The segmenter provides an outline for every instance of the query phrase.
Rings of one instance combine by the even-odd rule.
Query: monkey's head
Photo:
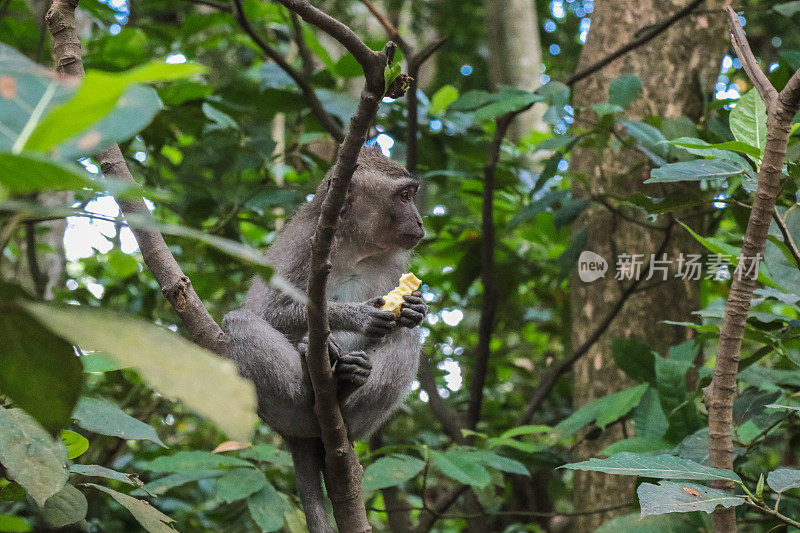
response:
[[[408,173],[406,169],[384,156],[378,147],[372,146],[362,148],[358,160],[358,166],[351,183],[346,204],[342,214],[339,235],[349,237],[351,244],[362,246],[367,254],[411,250],[425,235],[421,216],[415,204],[415,199],[419,186],[419,180]]]

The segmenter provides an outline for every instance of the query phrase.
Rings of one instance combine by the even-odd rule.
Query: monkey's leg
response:
[[[378,427],[387,419],[400,400],[407,394],[410,385],[416,376],[419,359],[420,344],[418,331],[403,328],[387,336],[384,341],[367,350],[366,354],[372,366],[365,382],[355,390],[345,399],[342,411],[352,439],[362,438]]]
[[[324,463],[324,448],[321,440],[317,438],[286,438],[294,461],[297,488],[299,492],[308,528],[311,533],[333,533],[324,502],[324,496],[321,483],[321,476]]]
[[[251,380],[256,387],[259,406],[259,414],[271,427],[284,436],[305,437],[319,437],[319,428],[313,409],[313,393],[299,353],[284,335],[247,309],[241,309],[227,314],[224,319],[223,324],[229,335],[229,354],[236,364],[241,375]]]

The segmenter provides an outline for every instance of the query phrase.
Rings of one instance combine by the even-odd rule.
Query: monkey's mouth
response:
[[[400,239],[402,247],[408,249],[414,248],[425,235],[424,229],[418,232],[410,233],[405,233],[401,234]]]

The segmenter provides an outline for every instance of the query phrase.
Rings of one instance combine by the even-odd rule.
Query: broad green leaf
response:
[[[796,1],[791,1],[773,5],[771,7],[774,11],[786,17],[791,17],[795,15],[800,12],[800,1],[794,0]]]
[[[596,471],[610,474],[669,479],[717,480],[726,480],[741,484],[739,476],[730,470],[720,469],[705,466],[683,458],[667,455],[648,456],[626,452],[622,452],[605,459],[599,459],[593,458],[583,462],[568,464],[560,467],[573,470]]]
[[[644,184],[657,183],[666,183],[686,181],[711,180],[719,180],[744,173],[747,169],[740,164],[724,159],[696,159],[698,160],[670,163],[651,170],[651,178],[645,181]]]
[[[577,431],[588,424],[597,421],[598,426],[603,427],[625,415],[638,404],[641,398],[648,388],[648,384],[641,384],[634,387],[600,398],[581,407],[566,419],[560,422],[555,428],[563,437],[571,436]]]
[[[76,190],[93,186],[93,182],[82,174],[78,166],[56,163],[35,154],[13,154],[5,152],[0,152],[0,189],[12,193],[30,193],[44,191],[69,190]]]
[[[612,355],[618,367],[622,370],[635,381],[653,383],[655,378],[655,355],[651,348],[645,343],[632,339],[620,339],[612,340]]]
[[[39,324],[29,315],[22,311],[9,310],[0,314],[0,337],[4,346],[0,358],[0,393],[5,394],[41,424],[46,429],[53,435],[70,424],[70,415],[80,394],[83,377],[81,365],[71,345]]]
[[[99,434],[113,436],[128,440],[148,440],[161,446],[166,447],[151,426],[132,417],[124,412],[116,405],[104,399],[99,398],[83,397],[79,402],[72,416],[81,428]]]
[[[491,93],[481,90],[472,90],[460,95],[458,99],[449,106],[450,109],[458,111],[471,111],[487,105],[491,103],[497,102],[500,98],[497,93]]]
[[[682,146],[684,150],[691,154],[700,156],[704,158],[719,159],[728,160],[741,166],[746,169],[750,168],[750,165],[746,159],[737,153],[729,150],[716,148],[712,147],[709,143],[700,139],[688,138],[693,144]],[[676,145],[675,140],[671,140],[670,144]],[[736,142],[736,144],[743,145],[743,143]]]
[[[660,399],[657,390],[651,387],[642,397],[640,403],[634,410],[633,418],[635,431],[637,436],[652,439],[659,439],[665,435],[668,429],[669,425],[667,418],[662,407]]]
[[[231,456],[202,451],[182,451],[169,456],[160,456],[145,464],[143,468],[156,472],[185,472],[232,467],[252,467],[251,463],[243,459]]]
[[[520,462],[510,458],[496,454],[496,453],[484,450],[466,451],[471,455],[479,462],[486,466],[505,472],[529,476],[530,474],[527,468]]]
[[[431,455],[433,462],[445,475],[462,483],[480,488],[486,486],[491,480],[489,472],[473,457],[467,454],[455,450],[446,452],[432,451]]]
[[[287,452],[271,445],[261,444],[237,452],[239,457],[256,461],[264,461],[279,466],[292,466],[292,462],[291,455]]]
[[[647,123],[636,121],[620,120],[619,124],[623,126],[628,134],[632,136],[640,145],[661,158],[667,157],[669,153],[669,146],[665,137],[658,129]]]
[[[553,221],[556,228],[567,226],[573,223],[577,218],[588,206],[590,202],[590,198],[576,198],[563,203],[561,207],[557,210],[555,212]]]
[[[25,490],[22,486],[15,482],[10,482],[0,489],[0,502],[23,501],[26,499],[26,495]]]
[[[224,473],[217,481],[217,495],[228,503],[246,498],[264,488],[268,483],[266,478],[263,472],[249,467],[243,468],[233,468]]]
[[[268,483],[263,489],[248,498],[247,505],[250,515],[263,532],[268,532],[277,531],[284,525],[284,514],[287,510],[287,504],[277,491]]]
[[[161,393],[184,402],[187,406],[215,423],[235,440],[248,441],[257,420],[255,391],[252,383],[239,376],[233,363],[213,355],[171,332],[134,318],[82,307],[60,307],[37,303],[28,303],[26,308],[48,327],[75,343],[89,349],[103,351],[119,362],[134,367],[146,382]]]
[[[609,104],[619,106],[626,109],[642,92],[642,85],[641,80],[638,76],[630,74],[623,74],[611,83],[609,87]]]
[[[150,494],[161,495],[173,488],[181,486],[188,483],[206,479],[210,479],[222,476],[226,472],[223,470],[190,470],[183,472],[178,472],[152,481],[144,485],[143,490]]]
[[[766,106],[754,87],[739,98],[734,109],[730,111],[729,122],[730,128],[736,140],[757,148],[763,154],[766,141]],[[747,154],[759,165],[761,160],[761,154],[757,157]]]
[[[70,484],[66,484],[58,493],[48,498],[42,510],[42,516],[48,524],[54,528],[60,528],[83,520],[86,516],[88,508],[88,504],[86,499],[82,492]]]
[[[68,458],[71,460],[77,458],[88,450],[89,446],[89,441],[83,436],[75,432],[67,430],[61,431],[61,438],[68,451]]]
[[[452,103],[458,99],[459,93],[457,89],[451,85],[445,85],[435,92],[432,96],[430,105],[427,113],[435,115],[441,113],[447,109]]]
[[[606,522],[594,531],[597,533],[697,533],[699,529],[698,523],[692,521],[693,515],[658,515],[641,518],[640,513],[618,516]]]
[[[379,489],[398,485],[416,476],[425,467],[425,462],[413,457],[401,454],[398,454],[380,458],[365,469],[362,482],[362,487],[364,491],[371,491]]]
[[[145,484],[139,479],[137,474],[130,474],[116,471],[100,465],[72,464],[69,469],[70,473],[78,474],[83,476],[92,477],[100,477],[122,482],[137,487],[141,487]]]
[[[204,131],[212,131],[222,129],[237,129],[238,126],[235,120],[227,114],[210,105],[206,101],[202,105],[202,110],[204,114],[213,124],[207,125]]]
[[[542,425],[522,425],[504,432],[499,436],[502,438],[510,438],[518,436],[542,433],[548,433],[553,431],[552,426]]]
[[[736,141],[730,141],[719,143],[709,143],[703,140],[691,137],[681,137],[669,141],[670,144],[683,148],[696,150],[698,152],[711,151],[715,150],[732,151],[740,152],[747,155],[760,158],[761,154],[761,150],[744,142]]]
[[[93,132],[86,133],[90,127],[108,115],[131,86],[135,84],[175,80],[185,78],[204,71],[204,67],[191,63],[173,65],[159,60],[125,72],[111,73],[88,71],[81,85],[71,98],[51,111],[38,123],[25,144],[26,149],[36,151],[47,151],[76,136],[81,135],[84,145],[91,144],[91,137],[86,137]],[[101,138],[99,132],[92,137]],[[87,148],[101,148],[91,145]]]
[[[695,191],[690,195],[685,195],[676,191],[665,198],[652,197],[641,193],[635,193],[624,199],[624,202],[640,208],[648,214],[661,214],[676,211],[680,211],[688,207],[703,206],[707,206],[711,204],[713,200],[713,195],[708,192]]]
[[[387,65],[384,70],[384,94],[387,92],[391,84],[397,77],[401,72],[401,67],[400,63],[396,63],[393,65]]]
[[[592,105],[592,108],[598,115],[603,116],[623,112],[624,108],[616,104],[604,103]]]
[[[796,488],[800,488],[800,470],[789,468],[780,468],[769,473],[767,477],[767,483],[772,490],[779,493]]]
[[[616,442],[608,446],[601,451],[601,455],[613,455],[621,452],[644,453],[649,453],[659,451],[664,451],[670,449],[673,445],[660,438],[638,436],[634,436]]]
[[[501,100],[482,107],[475,111],[473,118],[475,123],[480,123],[487,120],[490,120],[510,112],[517,111],[534,103],[542,101],[542,96],[532,92],[519,91],[512,93],[506,94]]]
[[[108,494],[121,505],[126,508],[143,527],[147,531],[151,533],[173,533],[176,531],[171,524],[174,520],[161,512],[147,502],[109,488],[94,484],[86,484]]]
[[[0,531],[7,533],[24,533],[32,530],[29,521],[16,516],[11,515],[0,514]]]
[[[84,372],[91,373],[103,373],[118,370],[126,367],[125,365],[121,365],[112,359],[99,353],[88,353],[79,357],[80,362],[82,363]]]
[[[22,486],[40,507],[44,505],[45,501],[63,488],[68,478],[67,464],[68,458],[66,449],[61,441],[52,438],[29,416],[20,409],[5,409],[0,406],[0,463],[4,466],[8,479],[13,480]]]
[[[793,258],[787,258],[783,249],[775,244],[774,239],[786,246],[783,235],[777,226],[776,222],[772,219],[769,231],[770,240],[765,245],[763,262],[767,267],[772,277],[785,292],[800,294],[800,272]],[[787,211],[778,207],[778,211],[795,246],[800,246],[800,210],[796,207]]]
[[[662,481],[658,485],[647,483],[642,484],[637,488],[637,493],[641,507],[641,517],[677,512],[703,511],[710,514],[717,506],[721,505],[725,508],[741,505],[745,502],[744,498],[733,495],[725,490],[713,489],[701,485],[689,483],[684,484]]]

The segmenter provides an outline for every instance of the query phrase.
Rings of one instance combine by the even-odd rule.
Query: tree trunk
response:
[[[625,55],[575,86],[573,100],[575,107],[585,108],[607,100],[609,84],[623,73],[635,74],[641,79],[643,92],[626,113],[626,119],[639,120],[651,114],[671,118],[683,116],[696,120],[702,112],[701,85],[709,92],[719,71],[719,62],[727,46],[721,0],[706,3],[707,8],[720,10],[720,16],[691,15],[672,26],[649,43]],[[631,382],[615,365],[611,356],[611,341],[616,338],[639,338],[660,353],[690,337],[686,329],[660,324],[662,320],[691,320],[691,312],[699,308],[699,282],[676,278],[670,271],[668,281],[632,295],[604,334],[574,368],[574,404],[576,408],[598,398],[631,386]],[[608,261],[609,269],[604,278],[588,283],[573,275],[571,283],[572,344],[578,347],[589,338],[620,296],[627,282],[614,280],[618,254],[643,254],[644,265],[662,245],[668,232],[628,221],[594,201],[574,225],[574,232],[585,231],[588,239],[585,249],[598,253]],[[658,22],[685,6],[685,1],[619,0],[596,2],[590,31],[579,61],[579,68],[592,64],[633,39],[638,30]],[[650,164],[643,155],[632,149],[599,152],[591,147],[574,151],[570,170],[587,177],[587,183],[575,182],[575,196],[587,197],[610,193],[625,196],[641,190],[652,196],[665,196],[670,189],[641,183],[649,176]],[[575,472],[573,502],[579,511],[609,507],[633,498],[634,478],[591,472]],[[592,440],[586,439],[576,447],[576,461],[598,455],[604,447],[629,435],[628,428],[614,423]],[[684,230],[675,229],[664,250],[673,262],[680,253],[695,253],[697,245]],[[617,513],[591,514],[578,519],[571,531],[590,532]],[[662,218],[656,224],[664,228],[670,221]],[[588,117],[587,126],[597,118]],[[646,288],[651,282],[643,281]]]
[[[532,91],[541,85],[540,77],[543,72],[542,56],[537,17],[534,0],[506,0],[501,7],[494,0],[484,0],[484,5],[490,60],[489,65],[491,82],[495,85],[507,85]],[[512,139],[517,140],[532,130],[544,131],[546,126],[542,119],[545,109],[545,105],[538,105],[517,117],[512,124],[509,132]]]

